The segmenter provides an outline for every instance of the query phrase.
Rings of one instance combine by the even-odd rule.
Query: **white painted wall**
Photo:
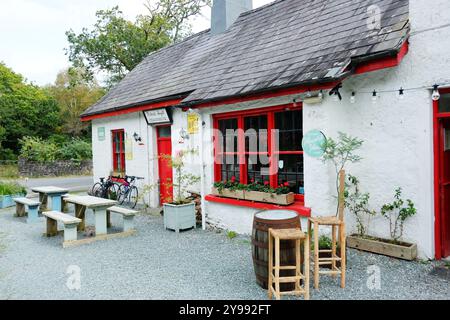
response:
[[[304,106],[304,130],[318,129],[335,138],[339,130],[358,137],[365,141],[361,154],[364,158],[360,163],[348,166],[348,172],[359,177],[363,190],[371,193],[371,205],[378,211],[383,204],[391,201],[395,187],[403,187],[404,196],[413,200],[418,210],[418,215],[407,222],[404,236],[405,240],[418,243],[420,258],[432,258],[434,254],[433,151],[432,138],[432,112],[431,93],[427,90],[406,91],[404,101],[398,101],[396,93],[383,93],[375,106],[371,101],[371,93],[357,94],[357,103],[349,104],[350,92],[395,90],[401,87],[412,88],[450,81],[450,56],[446,54],[450,49],[450,27],[441,27],[449,22],[448,0],[436,0],[431,6],[428,0],[410,0],[412,32],[409,53],[399,67],[357,76],[343,83],[343,102],[334,102],[327,96],[322,104]],[[94,171],[95,177],[106,176],[112,168],[110,130],[124,128],[127,134],[140,133],[145,143],[144,147],[133,144],[134,161],[127,161],[127,174],[146,176],[146,183],[157,182],[156,141],[154,128],[146,126],[144,117],[138,114],[117,117],[93,121]],[[203,147],[203,155],[193,156],[189,159],[188,170],[199,175],[204,161],[204,190],[209,194],[213,181],[212,115],[218,113],[271,106],[292,102],[294,95],[227,106],[222,106],[200,110],[204,123],[204,135],[195,134],[181,144],[179,133],[182,128],[187,129],[187,113],[175,110],[172,131],[173,151]],[[333,215],[335,211],[334,171],[331,166],[305,156],[305,183],[306,205],[312,208],[314,215]],[[206,206],[209,222],[230,230],[247,234],[251,232],[254,210],[248,208],[234,207],[208,202]],[[389,233],[388,222],[379,217],[373,222],[372,233],[377,236],[387,237]],[[97,129],[100,125],[106,127],[107,139],[103,142],[97,141]],[[354,219],[347,213],[346,218],[349,225],[349,233],[354,227]],[[156,206],[158,197],[155,190],[150,199],[151,206]],[[200,185],[190,187],[194,191],[200,191]]]

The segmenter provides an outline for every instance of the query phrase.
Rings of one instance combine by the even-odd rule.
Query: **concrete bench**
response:
[[[28,212],[27,222],[30,223],[34,222],[38,220],[38,211],[40,203],[40,202],[31,199],[25,198],[14,198],[13,200],[15,201],[16,205],[16,216],[19,217],[24,217],[27,213]],[[26,207],[28,207],[28,210],[26,210]]]
[[[82,222],[82,220],[72,216],[56,211],[51,211],[49,212],[44,212],[43,214],[47,219],[47,229],[46,233],[47,237],[52,237],[58,235],[57,223],[58,221],[64,224],[64,242],[73,241],[77,240],[77,228],[78,224]]]
[[[111,213],[114,213],[122,215],[123,219],[123,231],[126,232],[133,230],[134,230],[133,220],[135,215],[139,212],[134,210],[133,210],[116,206],[114,206],[107,209],[107,223],[108,227],[111,227]]]

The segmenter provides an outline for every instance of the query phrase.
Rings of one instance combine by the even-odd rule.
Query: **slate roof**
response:
[[[85,112],[83,116],[93,115],[180,96],[184,98],[183,103],[194,103],[215,100],[301,84],[332,81],[340,78],[355,58],[368,57],[378,54],[391,54],[398,51],[409,35],[409,0],[279,0],[265,6],[243,13],[233,25],[223,34],[213,35],[207,30],[194,35],[181,42],[152,53],[103,98]],[[381,15],[381,29],[372,30],[368,29],[368,17],[367,8],[371,5],[378,5]]]

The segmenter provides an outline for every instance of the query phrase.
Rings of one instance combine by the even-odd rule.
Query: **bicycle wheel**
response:
[[[111,200],[117,200],[119,195],[119,186],[116,184],[114,183],[108,188],[107,193],[107,198]]]
[[[102,184],[98,182],[94,184],[90,190],[89,189],[88,195],[92,196],[96,196],[98,194],[99,190],[103,189],[102,188]]]
[[[129,191],[128,199],[128,203],[129,207],[133,209],[136,207],[138,200],[138,188],[133,186]]]
[[[118,196],[117,200],[121,206],[124,203],[127,197],[127,195],[128,187],[124,185],[120,185],[119,189],[118,190]]]

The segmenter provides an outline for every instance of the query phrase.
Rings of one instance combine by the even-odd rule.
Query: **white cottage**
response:
[[[303,134],[315,129],[333,138],[340,131],[363,139],[362,162],[349,166],[348,171],[360,178],[363,189],[371,193],[371,205],[375,210],[391,200],[395,187],[402,187],[405,196],[413,200],[418,210],[417,215],[407,222],[404,239],[418,244],[420,257],[441,259],[450,255],[450,144],[450,85],[450,41],[450,12],[447,0],[435,0],[432,5],[426,0],[281,0],[251,11],[251,0],[215,0],[212,13],[212,28],[151,54],[102,99],[83,114],[82,121],[92,121],[93,139],[94,173],[96,178],[106,176],[112,171],[129,175],[144,176],[147,184],[164,181],[173,174],[167,163],[158,160],[157,154],[173,154],[180,150],[198,148],[200,154],[191,158],[190,170],[201,175],[201,183],[193,188],[202,195],[205,221],[241,233],[250,234],[254,212],[277,206],[242,200],[222,198],[210,194],[214,182],[234,178],[243,183],[259,180],[275,187],[286,182],[296,195],[294,204],[287,207],[303,217],[311,215],[329,215],[335,212],[335,170],[317,159],[304,154],[301,143]],[[250,161],[245,139],[241,136],[221,164],[217,161],[221,156],[212,128],[226,135],[227,130],[280,130],[279,166],[276,171],[265,170],[267,163]],[[146,199],[151,207],[160,207],[161,199],[173,192],[162,185]],[[375,219],[372,229],[376,236],[389,236],[389,229],[384,219]],[[354,228],[352,216],[348,214],[349,228]]]

